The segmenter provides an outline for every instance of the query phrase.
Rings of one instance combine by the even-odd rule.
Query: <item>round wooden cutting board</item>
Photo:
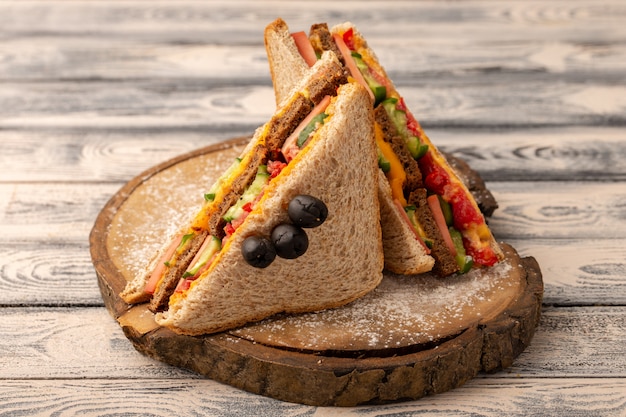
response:
[[[380,286],[364,297],[344,307],[310,314],[278,316],[228,332],[196,337],[179,335],[156,324],[152,313],[144,305],[128,306],[118,295],[132,277],[140,271],[168,236],[201,206],[204,193],[242,150],[250,138],[238,138],[220,145],[203,148],[158,165],[127,183],[105,206],[98,217],[90,235],[91,254],[105,305],[138,351],[167,363],[189,369],[211,378],[248,391],[287,401],[324,406],[346,406],[416,399],[460,386],[481,371],[492,372],[509,366],[531,341],[540,316],[543,285],[540,269],[533,257],[520,258],[511,246],[502,244],[507,258],[496,267],[442,279],[426,274],[418,276],[397,276],[386,273]]]

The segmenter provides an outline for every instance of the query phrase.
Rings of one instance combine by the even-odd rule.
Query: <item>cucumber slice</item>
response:
[[[241,158],[236,158],[235,160],[227,169],[217,180],[211,187],[208,192],[204,194],[205,201],[213,201],[218,190],[224,182],[232,173],[239,165],[241,162]]]
[[[386,99],[387,93],[386,87],[378,82],[371,74],[370,70],[366,63],[362,59],[361,55],[353,51],[352,56],[358,68],[369,87],[374,94],[375,101],[374,103],[374,107],[378,106],[382,102]]]
[[[428,151],[429,147],[425,144],[421,144],[418,148],[418,150],[415,156],[414,155],[414,159],[419,159],[425,155]]]
[[[210,243],[206,247],[195,264],[183,274],[183,278],[185,278],[196,275],[199,270],[209,261],[214,254],[221,250],[221,240],[214,236],[209,236],[208,239],[212,239]]]
[[[460,269],[458,274],[463,274],[469,272],[473,265],[473,260],[471,256],[466,255],[466,252],[463,246],[462,237],[461,233],[453,227],[449,227],[449,232],[457,252],[456,259],[458,265]]]
[[[404,207],[405,212],[410,222],[417,233],[426,245],[428,248],[432,248],[433,242],[427,237],[425,232],[418,220],[416,214],[416,206],[412,205],[409,205]]]
[[[243,206],[252,201],[261,193],[265,185],[269,182],[270,174],[268,173],[266,165],[260,165],[257,171],[256,177],[250,185],[244,192],[234,205],[228,209],[223,218],[226,222],[230,222],[243,214]]]
[[[391,168],[391,163],[388,161],[380,150],[378,150],[378,165],[381,170],[385,173],[389,172]]]
[[[309,137],[316,129],[318,124],[323,124],[327,116],[328,115],[323,112],[313,118],[305,128],[299,133],[298,138],[296,143],[299,148],[302,148],[305,143]]]
[[[373,87],[372,86],[366,78],[366,80],[368,83],[374,94],[375,99],[374,106],[375,107],[377,107],[380,103],[386,99],[387,92],[386,87],[381,85],[377,85]]]
[[[184,249],[186,244],[194,235],[193,233],[191,233],[183,235],[180,242],[176,248],[175,252],[177,253],[181,253]],[[173,264],[170,262],[171,258],[164,262],[165,266],[169,267]]]
[[[419,138],[410,133],[407,127],[407,118],[405,112],[396,108],[397,99],[393,98],[388,98],[381,103],[385,109],[399,134],[403,137],[411,155],[416,160],[424,156],[428,150],[428,145],[422,144]]]

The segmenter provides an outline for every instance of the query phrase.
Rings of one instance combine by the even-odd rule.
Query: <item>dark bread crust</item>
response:
[[[172,260],[173,266],[168,268],[165,276],[152,298],[149,308],[154,312],[167,310],[169,298],[174,291],[180,279],[207,236],[212,235],[222,239],[225,235],[224,228],[226,223],[223,217],[227,210],[232,207],[255,178],[259,165],[266,163],[268,157],[278,152],[288,137],[307,116],[316,104],[322,100],[325,95],[336,95],[337,88],[347,80],[339,63],[333,63],[328,70],[322,73],[306,86],[309,97],[302,92],[297,93],[283,113],[274,116],[270,119],[265,142],[257,145],[251,151],[251,156],[243,170],[230,184],[230,189],[208,216],[208,232],[198,230],[194,236],[186,245],[184,251]]]
[[[289,104],[285,111],[275,115],[270,119],[268,131],[265,141],[268,149],[270,153],[280,149],[288,137],[308,115],[316,104],[317,105],[326,95],[335,96],[340,85],[347,83],[347,78],[341,65],[336,62],[332,62],[309,83],[306,87],[305,92],[298,92]]]
[[[409,195],[411,191],[423,187],[422,175],[417,162],[411,155],[403,138],[398,133],[396,128],[390,119],[387,112],[381,105],[374,109],[375,120],[379,125],[383,132],[384,140],[390,144],[394,152],[399,159],[406,174],[406,180],[403,186],[405,192],[405,196]]]
[[[153,312],[163,311],[167,309],[169,298],[174,291],[178,283],[204,241],[208,235],[208,231],[201,231],[188,240],[183,250],[180,254],[175,254],[171,261],[172,266],[168,267],[162,280],[160,285],[156,288],[148,307]]]
[[[339,86],[348,81],[339,62],[332,62],[305,86],[303,90],[294,94],[290,102],[286,106],[283,111],[273,116],[268,123],[267,131],[263,141],[250,150],[250,157],[242,171],[229,185],[229,189],[219,203],[211,208],[211,212],[207,214],[207,231],[200,228],[194,229],[194,235],[186,245],[182,253],[175,255],[172,260],[172,267],[166,269],[165,275],[152,298],[149,307],[153,312],[164,311],[168,308],[169,299],[206,237],[212,235],[222,239],[225,235],[224,228],[226,222],[223,217],[230,207],[234,205],[254,179],[260,165],[267,163],[268,158],[273,158],[278,154],[285,141],[318,103],[327,95],[335,96]]]
[[[312,102],[300,92],[299,92],[286,110],[280,115],[274,115],[269,122],[268,132],[265,141],[269,150],[280,149],[287,138],[304,118],[310,113],[314,106]]]
[[[425,188],[421,188],[412,192],[409,196],[408,203],[416,207],[416,216],[426,235],[433,243],[431,250],[431,256],[436,260],[432,271],[441,276],[446,276],[459,271],[459,267],[454,256],[450,252],[436,223],[427,201],[427,192]]]
[[[454,256],[450,252],[437,225],[427,201],[427,191],[423,186],[422,175],[417,162],[411,155],[403,138],[399,135],[395,126],[390,119],[386,111],[381,105],[374,110],[375,120],[382,129],[385,142],[389,143],[402,165],[406,174],[406,178],[403,188],[404,193],[408,198],[408,203],[416,207],[416,217],[427,237],[433,244],[431,248],[431,255],[435,260],[433,271],[440,276],[446,276],[459,271],[459,267]]]
[[[309,34],[309,39],[316,53],[321,55],[325,51],[333,51],[335,54],[343,66],[345,62],[341,53],[335,42],[329,29],[327,23],[318,23],[311,26]]]
[[[225,223],[223,217],[226,212],[239,198],[254,179],[259,166],[265,162],[267,151],[266,147],[258,144],[252,151],[252,156],[248,164],[243,171],[232,183],[229,191],[215,209],[208,215],[208,231],[200,228],[195,228],[193,237],[187,241],[181,253],[175,254],[170,261],[172,266],[167,268],[161,283],[155,290],[148,307],[153,312],[165,311],[168,306],[169,300],[180,280],[205,240],[211,235],[221,238],[225,235],[224,229]]]
[[[315,81],[315,82],[308,86],[309,97],[313,103],[318,104],[326,95],[335,96],[340,85],[346,84],[348,81],[346,74],[342,65],[334,61],[329,67],[327,71],[321,74]]]

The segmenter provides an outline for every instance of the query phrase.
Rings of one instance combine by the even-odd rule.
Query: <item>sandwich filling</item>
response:
[[[187,270],[180,279],[174,293],[170,296],[171,302],[178,302],[185,292],[190,289],[195,281],[208,272],[216,262],[222,249],[226,247],[229,239],[244,222],[249,215],[263,198],[265,189],[270,182],[277,177],[291,164],[293,160],[308,144],[317,131],[330,117],[323,112],[331,101],[331,96],[325,96],[314,108],[311,112],[284,141],[280,149],[272,149],[266,153],[270,155],[258,169],[254,179],[244,191],[235,204],[228,209],[222,217],[225,222],[222,239],[215,236],[208,236]]]
[[[253,146],[233,162],[204,195],[205,203],[202,209],[196,216],[187,231],[176,236],[157,263],[143,290],[151,296],[149,308],[155,312],[166,310],[170,302],[181,296],[202,276],[210,271],[229,239],[244,222],[249,213],[253,211],[262,197],[266,186],[306,147],[317,130],[328,118],[324,112],[331,100],[329,93],[336,94],[337,87],[346,81],[340,68],[332,76],[333,82],[324,79],[321,87],[313,86],[295,94],[292,98],[263,128]],[[328,88],[328,83],[334,87]]]
[[[478,206],[461,181],[449,167],[445,158],[431,142],[368,48],[364,39],[351,27],[344,25],[330,32],[326,24],[317,24],[312,26],[308,39],[300,35],[293,36],[296,46],[311,66],[311,47],[318,55],[327,50],[335,51],[345,67],[349,81],[362,84],[370,93],[376,115],[375,134],[379,156],[379,166],[385,173],[391,187],[394,203],[416,237],[436,261],[434,269],[440,275],[469,271],[472,266],[491,266],[498,262],[501,256],[492,246],[492,235]]]

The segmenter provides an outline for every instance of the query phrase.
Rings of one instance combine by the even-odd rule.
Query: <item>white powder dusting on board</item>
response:
[[[135,189],[122,205],[110,225],[108,231],[107,248],[111,258],[124,276],[129,280],[144,269],[157,251],[170,240],[175,233],[195,215],[204,202],[204,195],[215,181],[228,167],[241,151],[242,147],[232,147],[221,151],[196,157],[176,164],[152,176]]]
[[[318,351],[341,349],[346,350],[359,350],[395,348],[434,341],[457,334],[469,323],[476,323],[489,314],[496,314],[506,306],[501,304],[515,297],[521,281],[511,273],[518,261],[516,255],[507,252],[507,260],[490,269],[487,276],[479,270],[462,276],[455,276],[442,279],[428,274],[406,277],[387,274],[379,287],[364,297],[344,307],[315,313],[277,317],[230,332],[235,336],[265,344]],[[149,178],[136,188],[118,210],[108,230],[107,247],[113,261],[127,279],[131,279],[144,268],[157,250],[192,216],[203,203],[203,195],[240,152],[242,148],[228,148],[215,154],[203,155],[177,164]]]
[[[337,349],[348,350],[361,350],[395,348],[429,342],[457,334],[469,323],[479,321],[485,312],[495,313],[500,307],[501,300],[515,295],[519,281],[510,277],[511,265],[508,261],[490,269],[488,276],[478,270],[462,276],[455,276],[442,279],[428,274],[406,277],[387,274],[379,287],[369,294],[344,307],[320,312],[271,318],[257,324],[246,326],[231,333],[250,340],[272,345],[295,347],[306,350],[320,351]]]

